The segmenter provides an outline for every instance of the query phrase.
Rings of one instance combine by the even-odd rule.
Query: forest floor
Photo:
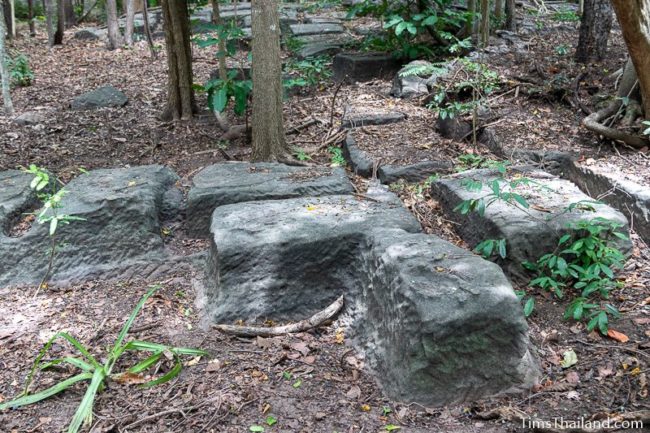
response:
[[[142,391],[133,384],[113,382],[97,399],[93,432],[246,432],[254,425],[264,425],[267,432],[380,432],[398,425],[403,432],[476,432],[529,431],[516,414],[548,421],[561,417],[565,420],[600,419],[617,414],[649,410],[647,376],[650,372],[650,248],[633,233],[634,251],[619,279],[624,286],[613,294],[612,302],[624,315],[611,326],[630,338],[624,343],[587,332],[583,324],[561,320],[565,305],[540,292],[535,313],[529,319],[531,339],[539,357],[543,375],[541,383],[527,394],[499,397],[436,409],[388,401],[363,367],[363,359],[345,344],[345,330],[334,323],[306,333],[272,339],[243,340],[208,331],[199,323],[200,305],[195,304],[198,276],[174,275],[161,282],[162,289],[148,302],[134,326],[133,338],[206,349],[211,356],[189,360],[181,375],[171,383]],[[21,127],[0,115],[0,170],[36,164],[47,168],[66,181],[83,169],[164,163],[175,170],[186,187],[201,168],[226,159],[247,160],[251,148],[241,139],[220,147],[221,130],[208,112],[189,122],[167,123],[156,119],[165,104],[166,70],[164,51],[153,61],[144,42],[109,53],[101,42],[79,41],[67,36],[64,45],[48,51],[42,31],[33,39],[22,37],[13,42],[15,48],[28,55],[35,77],[31,86],[13,90],[16,112],[38,111],[48,119],[38,126]],[[524,58],[508,55],[487,58],[488,66],[498,72],[502,84],[490,108],[497,131],[506,147],[571,151],[590,164],[604,166],[645,185],[650,183],[650,151],[636,151],[602,142],[579,125],[585,115],[578,106],[594,109],[605,94],[613,94],[614,81],[607,78],[624,64],[625,51],[619,31],[613,31],[609,58],[603,63],[579,66],[570,59],[577,42],[577,23],[557,21],[552,14],[537,17],[546,33],[528,36],[529,52]],[[58,330],[68,330],[100,356],[111,343],[130,312],[152,281],[90,282],[78,286],[42,290],[36,297],[34,287],[0,289],[0,402],[20,393],[25,375],[43,343]],[[355,101],[394,104],[410,115],[406,126],[363,128],[361,145],[406,161],[428,149],[455,164],[466,153],[493,154],[470,143],[441,139],[434,130],[434,119],[419,100],[402,101],[387,96],[392,84],[383,80],[343,86],[334,99],[335,85],[327,80],[285,102],[286,131],[315,117],[319,122],[288,137],[291,144],[312,155],[313,163],[329,164],[330,155],[323,144],[338,128],[328,125],[332,111],[337,125],[347,105]],[[1,432],[60,432],[75,411],[85,388],[76,385],[72,390],[32,406],[0,414]],[[438,205],[420,183],[395,189],[427,230],[463,246],[450,223],[443,218]],[[68,109],[71,98],[108,83],[127,93],[130,103],[124,108],[78,112]],[[529,95],[512,91],[514,82],[568,82],[567,88],[579,90],[561,99],[551,94]],[[194,47],[195,82],[204,83],[218,66],[212,50]],[[559,364],[568,349],[577,353],[578,364],[566,370]],[[178,232],[171,241],[179,248],[202,246]],[[39,388],[71,373],[65,370],[42,376]],[[56,355],[70,354],[69,346],[53,345]],[[368,182],[351,174],[360,190]],[[199,95],[199,105],[206,107],[205,95]],[[117,367],[129,367],[129,357]]]

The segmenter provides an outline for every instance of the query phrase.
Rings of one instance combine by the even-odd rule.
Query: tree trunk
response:
[[[480,25],[480,45],[483,47],[487,47],[489,44],[490,20],[490,4],[489,0],[481,0],[480,7],[481,20]]]
[[[5,0],[2,2],[2,6],[4,9],[3,13],[4,17],[3,19],[5,25],[6,37],[11,39],[15,38],[16,34],[15,15],[15,9],[14,0]]]
[[[636,71],[642,97],[642,104],[646,119],[650,118],[650,0],[612,0],[612,4],[621,28],[623,36]]]
[[[516,4],[515,0],[505,0],[505,16],[506,14],[505,26],[506,30],[513,32],[517,32],[516,15]]]
[[[503,0],[495,0],[495,4],[494,8],[496,21],[501,25],[501,21],[503,17]]]
[[[157,52],[154,46],[148,16],[148,5],[147,0],[142,3],[142,12],[144,28],[144,32],[146,36],[148,45],[153,59],[157,59]]]
[[[57,19],[56,24],[56,30],[54,36],[54,45],[62,45],[64,36],[65,26],[65,3],[64,5],[65,0],[58,0],[57,4],[56,15]]]
[[[168,67],[168,103],[160,117],[164,120],[190,119],[196,110],[192,85],[192,72],[189,21],[186,0],[163,0],[161,4],[164,26]]]
[[[116,0],[106,0],[107,27],[108,29],[108,49],[113,50],[118,48],[122,45],[117,14],[117,9]]]
[[[27,0],[28,10],[28,20],[30,37],[34,37],[36,33],[35,31],[34,12],[33,0]]]
[[[125,37],[125,44],[129,46],[133,45],[134,18],[135,14],[135,4],[134,0],[126,0],[124,1],[126,12]]]
[[[252,119],[252,160],[257,161],[280,160],[285,158],[289,153],[284,134],[282,103],[283,93],[281,74],[280,30],[278,6],[274,0],[252,0],[252,54],[253,58],[252,67],[253,96]]]
[[[7,60],[5,38],[6,33],[4,9],[0,6],[0,66],[1,84],[4,108],[6,115],[13,115],[13,106],[10,93],[10,77],[8,69]]]
[[[467,4],[468,18],[465,24],[465,34],[471,37],[474,42],[475,30],[474,32],[475,27],[476,15],[476,0],[467,0]]]
[[[54,0],[43,0],[45,12],[46,12],[46,25],[48,37],[48,46],[51,48],[54,44],[54,38],[55,34],[54,25],[55,13]]]
[[[226,47],[224,38],[219,37],[218,46],[219,53],[218,54],[219,78],[223,80],[227,80],[226,53]],[[219,6],[219,0],[212,0],[212,22],[217,26],[221,26],[221,22]]]
[[[77,23],[76,17],[75,15],[73,1],[71,0],[64,0],[65,20],[65,26],[67,27],[71,27],[76,25]]]
[[[581,63],[587,63],[591,61],[600,61],[604,59],[607,51],[607,43],[612,25],[613,15],[610,0],[585,0],[585,9],[581,21],[578,45],[576,50],[575,61]]]

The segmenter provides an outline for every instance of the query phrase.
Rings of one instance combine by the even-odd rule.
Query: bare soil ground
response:
[[[253,425],[264,425],[267,432],[380,432],[392,423],[405,432],[475,432],[530,431],[506,411],[514,409],[541,420],[601,419],[606,416],[650,409],[647,381],[650,365],[650,249],[634,234],[634,251],[619,279],[624,287],[613,294],[612,303],[625,314],[611,326],[630,337],[626,344],[586,332],[583,325],[561,320],[565,305],[544,293],[536,293],[537,308],[528,322],[543,374],[540,384],[528,393],[439,408],[429,408],[385,400],[363,364],[363,359],[346,345],[346,330],[333,323],[307,333],[275,339],[244,340],[225,336],[201,326],[196,283],[199,275],[173,275],[163,281],[95,281],[72,287],[43,290],[35,297],[35,287],[0,288],[0,402],[18,395],[32,361],[45,341],[57,331],[68,330],[100,356],[115,337],[128,314],[149,285],[160,282],[163,289],[148,302],[133,328],[132,338],[202,348],[211,352],[209,357],[186,360],[186,368],[172,383],[144,390],[134,384],[113,382],[97,399],[93,432],[246,432]],[[166,77],[164,53],[153,62],[144,43],[108,53],[102,44],[66,38],[65,45],[48,52],[42,32],[36,39],[20,38],[13,45],[28,55],[36,77],[33,85],[13,91],[17,112],[38,111],[48,118],[41,126],[19,127],[0,115],[0,169],[12,169],[32,163],[47,167],[66,181],[82,167],[86,169],[158,163],[175,168],[186,185],[200,168],[228,158],[246,160],[251,149],[240,139],[218,150],[220,131],[210,114],[185,123],[164,123],[155,119],[164,106]],[[614,84],[605,77],[622,65],[624,52],[619,32],[613,34],[610,58],[603,65],[577,66],[569,59],[577,40],[576,25],[540,18],[552,31],[531,37],[529,55],[522,59],[507,55],[494,58],[488,66],[498,70],[505,84],[491,109],[497,115],[499,136],[508,147],[574,151],[593,164],[608,164],[647,185],[650,177],[647,149],[637,152],[603,143],[580,127],[581,104],[592,110],[599,102],[598,94],[611,93]],[[315,163],[329,164],[328,139],[334,135],[347,104],[366,90],[363,86],[343,86],[334,99],[335,85],[326,83],[287,101],[285,115],[290,144],[307,152]],[[432,118],[418,103],[392,102],[412,114],[404,125],[362,128],[361,147],[388,160],[411,161],[431,152],[451,160],[466,152],[489,152],[438,138]],[[0,414],[0,430],[14,433],[62,431],[80,401],[84,388],[80,386],[42,403]],[[428,233],[434,233],[466,248],[429,194],[424,184],[395,187],[406,206],[414,212]],[[78,112],[67,109],[71,97],[109,83],[124,91],[131,100],[125,108]],[[509,92],[526,77],[542,84],[560,75],[571,84],[580,76],[578,91],[568,99]],[[211,51],[194,48],[196,82],[204,82],[217,64]],[[178,251],[195,251],[203,245],[183,237],[181,229],[168,242]],[[39,374],[39,389],[71,375],[69,370]],[[565,370],[559,362],[569,348],[576,352],[579,363]],[[71,354],[70,346],[54,345],[54,355]],[[378,84],[381,96],[373,96],[384,102],[389,82]],[[567,56],[556,54],[559,44],[569,44]],[[117,370],[131,366],[134,358],[125,358]],[[278,420],[272,427],[264,423],[269,415]],[[355,178],[355,183],[362,191],[367,181]],[[292,128],[316,120],[296,133]],[[162,364],[157,374],[165,372],[169,365]]]

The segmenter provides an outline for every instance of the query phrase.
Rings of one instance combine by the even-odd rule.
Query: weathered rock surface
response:
[[[103,39],[107,38],[107,29],[89,27],[77,31],[74,35],[74,39],[85,40],[96,40]]]
[[[427,95],[430,93],[431,89],[441,77],[446,77],[449,73],[450,69],[446,68],[440,68],[435,72],[430,72],[433,66],[430,62],[419,60],[415,60],[406,65],[399,70],[395,76],[391,91],[391,95],[402,98],[409,98]],[[427,68],[428,73],[414,74],[404,75],[407,71],[411,70],[415,67]]]
[[[123,276],[123,272],[136,273],[146,276],[168,258],[163,249],[163,241],[161,235],[161,215],[164,195],[172,188],[178,177],[174,173],[162,166],[145,166],[136,168],[95,170],[77,177],[65,187],[68,192],[64,197],[58,210],[59,215],[70,215],[84,220],[59,225],[56,234],[59,247],[55,258],[51,281],[65,283],[101,276],[109,278]],[[20,237],[8,237],[7,231],[10,224],[21,212],[25,212],[34,201],[29,189],[30,175],[13,172],[4,172],[0,177],[0,198],[2,202],[0,218],[6,231],[0,236],[0,285],[38,284],[46,271],[50,242],[47,225],[32,224],[31,228]]]
[[[492,196],[491,181],[501,178],[495,170],[472,170],[435,181],[432,186],[432,193],[439,200],[449,217],[461,222],[457,229],[460,235],[473,247],[485,239],[506,239],[507,257],[501,265],[511,277],[526,279],[526,274],[520,263],[526,261],[535,261],[544,254],[554,251],[561,236],[574,231],[568,227],[572,223],[597,218],[605,218],[623,225],[622,232],[628,232],[628,222],[624,215],[604,204],[598,204],[591,198],[584,194],[571,182],[532,168],[521,167],[513,169],[511,173],[517,173],[532,181],[528,184],[521,184],[513,189],[508,186],[511,177],[500,184],[501,191],[517,193],[523,197],[531,207],[526,209],[498,200],[486,207],[484,216],[480,216],[476,211],[464,216],[452,210],[465,200],[484,198],[486,205]],[[483,187],[479,190],[471,190],[465,185],[468,180],[483,182]],[[624,251],[629,251],[631,247],[630,241],[620,241],[619,247]],[[582,203],[587,206],[574,206],[573,210],[568,210],[569,205]],[[593,211],[580,209],[593,207]]]
[[[289,26],[293,35],[297,36],[318,35],[334,33],[344,33],[344,28],[340,24],[336,23],[311,23],[309,24],[293,24]]]
[[[14,123],[23,126],[31,126],[36,125],[42,123],[46,120],[45,116],[37,112],[26,112],[13,119]]]
[[[343,293],[346,300],[345,318],[356,346],[366,351],[366,359],[389,396],[397,399],[437,405],[493,394],[529,382],[537,373],[528,351],[527,328],[520,305],[506,278],[497,266],[435,237],[418,233],[421,227],[394,195],[383,190],[370,189],[367,194],[375,200],[366,200],[344,195],[243,203],[218,207],[212,215],[211,247],[206,279],[207,311],[211,321],[301,319],[323,308]]]
[[[623,212],[632,214],[634,229],[645,242],[650,244],[650,190],[646,187],[631,181],[618,177],[615,173],[579,165],[567,158],[562,166],[562,174],[577,185],[584,191],[598,197],[602,197],[602,201],[607,203]]]
[[[371,177],[373,173],[374,160],[364,151],[358,147],[355,140],[352,132],[349,132],[341,146],[343,155],[351,166],[353,172],[358,175],[365,177]]]
[[[362,127],[372,125],[385,125],[399,122],[405,119],[406,115],[401,112],[384,110],[380,111],[360,111],[353,109],[348,109],[342,121],[342,127],[347,128]]]
[[[208,237],[210,223],[210,217],[215,208],[223,205],[243,202],[265,200],[275,200],[305,196],[316,196],[351,193],[353,189],[342,168],[331,169],[320,167],[295,167],[272,163],[228,163],[226,164],[216,164],[205,168],[194,177],[192,187],[188,195],[188,216],[187,225],[188,231],[192,236]]]
[[[90,110],[98,108],[111,107],[122,107],[128,103],[128,98],[124,93],[112,86],[108,85],[83,94],[74,98],[71,103],[71,108],[74,110]]]
[[[392,77],[400,67],[399,63],[392,55],[383,53],[338,53],[333,60],[333,72],[335,81],[360,82],[373,80],[379,78]]]
[[[388,185],[401,180],[408,182],[419,182],[428,178],[433,175],[449,173],[453,170],[453,166],[450,162],[444,161],[423,161],[415,163],[401,166],[397,165],[381,165],[378,170],[378,177],[381,183]]]

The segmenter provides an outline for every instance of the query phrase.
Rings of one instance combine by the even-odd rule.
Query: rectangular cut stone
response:
[[[314,35],[318,35],[336,33],[343,33],[345,29],[340,24],[334,23],[326,23],[322,24],[293,24],[289,26],[293,35],[298,36]]]
[[[622,225],[621,231],[627,235],[629,230],[627,220],[622,213],[582,193],[577,186],[570,182],[542,171],[524,167],[510,169],[507,176],[501,184],[502,191],[515,193],[524,198],[530,207],[525,209],[513,200],[511,204],[499,199],[488,205],[492,192],[491,181],[501,178],[497,171],[484,169],[467,171],[444,178],[432,184],[432,192],[450,218],[460,222],[456,229],[465,241],[473,247],[482,241],[489,239],[506,239],[507,258],[498,261],[510,276],[524,280],[529,278],[521,264],[524,260],[534,262],[541,256],[554,251],[562,235],[575,232],[568,227],[573,223],[600,218],[611,220]],[[476,212],[471,212],[464,216],[453,210],[464,201],[481,198],[487,203],[483,217]],[[527,184],[520,184],[514,189],[508,187],[508,181],[525,178],[531,181]],[[465,183],[469,181],[479,181],[484,186],[479,190],[470,190]],[[631,249],[630,241],[617,240],[617,244],[625,253]],[[573,211],[567,208],[573,204]]]
[[[60,222],[56,230],[58,246],[50,281],[62,283],[76,282],[101,276],[108,278],[128,276],[127,270],[145,271],[151,263],[159,264],[167,257],[164,251],[161,233],[161,221],[167,193],[173,189],[177,176],[166,167],[153,165],[121,169],[106,169],[94,170],[73,179],[65,188],[66,192],[56,213],[81,219],[65,224]],[[40,224],[33,222],[29,230],[20,237],[9,237],[4,233],[0,234],[0,286],[39,283],[46,272],[50,249],[49,224]],[[6,193],[5,185],[0,181],[0,198]],[[24,184],[30,185],[25,178],[20,190],[24,192]]]
[[[419,224],[392,193],[373,188],[367,192],[368,199],[346,196],[311,197],[283,200],[242,203],[218,207],[212,215],[211,241],[205,285],[206,312],[211,321],[221,323],[239,320],[301,320],[320,310],[343,294],[346,307],[339,323],[345,324],[355,345],[366,353],[366,359],[388,396],[399,400],[438,405],[486,396],[531,383],[538,372],[528,350],[527,327],[520,304],[509,283],[498,266],[433,236],[422,234]]]
[[[188,196],[188,214],[187,221],[188,231],[192,236],[208,237],[211,213],[219,206],[242,202],[265,200],[275,200],[305,196],[319,196],[351,193],[354,189],[342,168],[306,167],[297,167],[274,163],[228,163],[209,166],[197,173],[193,180],[193,184]]]

